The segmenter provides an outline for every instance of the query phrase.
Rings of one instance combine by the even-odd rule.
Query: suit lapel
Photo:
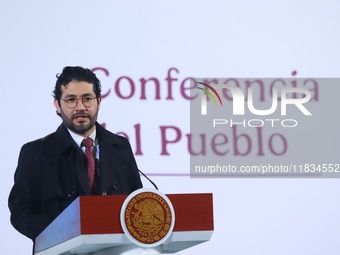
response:
[[[100,194],[121,194],[120,183],[118,173],[117,171],[119,170],[121,165],[120,161],[118,157],[119,154],[117,150],[118,150],[119,141],[115,139],[110,135],[107,134],[105,129],[99,125],[97,125],[97,133],[99,145],[99,153],[100,157],[99,161],[100,185]]]
[[[84,162],[84,155],[83,151],[79,148],[80,149],[77,149],[74,155],[75,156],[74,160],[75,164],[75,168],[76,174],[80,188],[83,191],[79,193],[81,194],[84,193],[84,195],[91,195],[91,189],[89,183],[87,174]]]
[[[70,135],[69,132],[62,123],[57,130],[57,132],[60,137],[62,146],[61,150],[62,156],[64,160],[62,161],[66,164],[61,166],[62,170],[62,174],[64,181],[63,183],[70,183],[70,172],[74,173],[79,185],[77,194],[78,193],[82,195],[91,195],[91,191],[88,180],[85,168],[84,161],[84,155],[82,151],[74,141]],[[75,185],[72,183],[74,189]],[[74,180],[72,176],[73,182]]]
[[[110,194],[115,191],[115,188],[118,192],[118,187],[120,186],[117,171],[118,166],[117,165],[116,152],[115,154],[113,146],[109,147],[107,147],[101,146],[100,155],[100,180],[101,194]]]

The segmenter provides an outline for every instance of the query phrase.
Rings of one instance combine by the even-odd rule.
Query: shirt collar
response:
[[[68,129],[69,132],[72,138],[76,143],[80,148],[81,146],[81,144],[84,138],[84,137],[73,132]],[[92,139],[93,141],[93,146],[95,146],[96,140],[96,128],[88,137]]]

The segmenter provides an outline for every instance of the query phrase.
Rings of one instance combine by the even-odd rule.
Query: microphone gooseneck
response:
[[[154,186],[157,191],[158,189],[158,188],[156,184],[146,175],[140,170],[138,168],[139,173],[140,173]]]

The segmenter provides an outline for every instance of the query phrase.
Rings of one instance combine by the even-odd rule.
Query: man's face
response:
[[[82,98],[92,98],[96,96],[93,90],[93,84],[85,82],[72,81],[66,85],[61,87],[62,93],[60,101],[60,107],[57,100],[54,100],[54,104],[64,123],[66,127],[75,133],[87,137],[94,131],[99,109],[100,103],[101,98],[95,99],[93,105],[89,107],[85,106],[82,101]],[[78,102],[74,108],[72,109],[69,108],[64,100],[73,101],[73,102],[78,98]]]

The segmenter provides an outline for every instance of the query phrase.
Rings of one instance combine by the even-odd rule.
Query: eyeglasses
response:
[[[78,104],[78,100],[81,100],[82,104],[86,107],[90,107],[93,106],[95,101],[96,97],[95,97],[85,96],[87,97],[76,98],[62,99],[65,103],[68,108],[71,109],[75,108],[77,105]]]

